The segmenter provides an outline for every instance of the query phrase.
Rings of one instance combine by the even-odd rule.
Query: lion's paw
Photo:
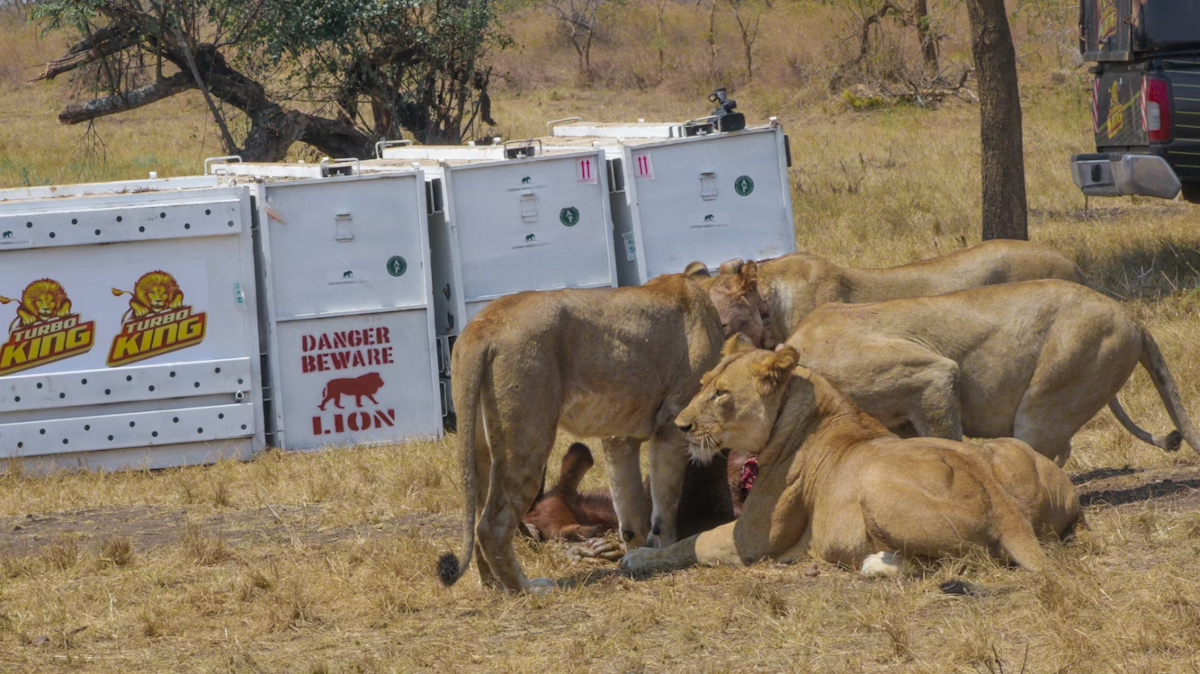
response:
[[[649,571],[656,567],[659,550],[652,548],[644,547],[628,551],[620,561],[620,568],[636,573],[640,573]]]
[[[865,576],[884,577],[895,577],[908,572],[910,567],[908,563],[899,553],[891,552],[880,552],[865,557],[860,569],[861,574]]]

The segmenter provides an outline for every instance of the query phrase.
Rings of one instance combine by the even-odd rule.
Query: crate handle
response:
[[[241,156],[235,155],[230,155],[226,156],[212,157],[204,159],[204,175],[216,175],[217,171],[214,167],[215,165],[226,164],[233,162],[241,163],[243,161]]]
[[[398,140],[384,140],[378,141],[375,145],[375,158],[382,158],[382,151],[388,147],[397,146],[411,146],[413,141],[405,139],[400,139]]]

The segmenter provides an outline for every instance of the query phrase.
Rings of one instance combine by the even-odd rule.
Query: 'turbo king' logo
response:
[[[118,366],[143,360],[199,344],[204,339],[206,327],[206,312],[193,312],[192,307],[183,304],[184,294],[171,274],[157,270],[143,275],[136,283],[133,292],[112,288],[114,296],[130,295],[129,308],[122,317],[122,331],[114,338],[107,360],[107,366]]]
[[[17,318],[10,323],[8,340],[0,348],[0,375],[10,374],[84,353],[92,348],[94,340],[94,321],[80,322],[79,315],[71,313],[71,303],[61,284],[51,279],[40,279],[31,283],[23,292],[17,310]],[[18,301],[0,296],[0,305]]]

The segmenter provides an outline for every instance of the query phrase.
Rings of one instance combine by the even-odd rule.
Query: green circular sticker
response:
[[[403,276],[407,269],[407,263],[403,257],[397,256],[392,256],[387,263],[387,270],[389,274],[395,277]]]
[[[737,194],[742,196],[746,196],[752,193],[754,189],[754,181],[748,175],[741,175],[734,182],[734,188]]]
[[[578,209],[572,206],[564,208],[560,211],[559,218],[562,224],[568,227],[572,227],[579,222],[580,215]]]

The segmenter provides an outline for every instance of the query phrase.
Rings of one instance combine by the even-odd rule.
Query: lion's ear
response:
[[[742,259],[732,259],[721,263],[719,267],[719,274],[734,274],[739,273],[744,263]]]
[[[798,351],[794,347],[785,345],[764,362],[760,365],[759,377],[764,386],[773,389],[788,378],[794,368],[798,365],[799,359]]]
[[[742,353],[755,350],[755,347],[752,341],[742,333],[737,333],[726,341],[722,349],[721,354],[723,358]]]
[[[756,292],[758,283],[758,265],[752,260],[745,263],[740,272],[739,286],[742,293]]]
[[[706,265],[700,261],[695,261],[689,264],[688,264],[684,271],[684,275],[689,278],[710,277],[710,274]]]

